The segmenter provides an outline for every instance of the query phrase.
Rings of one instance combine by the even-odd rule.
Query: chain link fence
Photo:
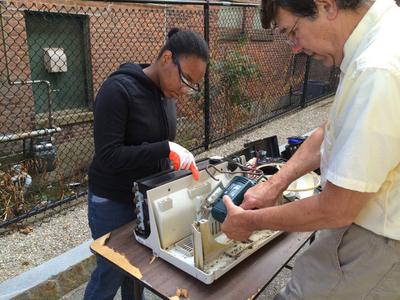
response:
[[[51,211],[62,211],[78,202],[78,196],[85,194],[87,187],[87,171],[94,153],[93,134],[93,102],[100,87],[107,77],[124,62],[151,63],[155,61],[170,29],[174,27],[196,31],[209,41],[211,58],[201,93],[177,100],[178,124],[177,142],[197,154],[205,150],[212,144],[232,138],[242,131],[290,110],[305,106],[307,102],[317,99],[336,90],[339,72],[338,68],[329,68],[303,54],[293,55],[278,32],[261,28],[259,9],[256,5],[219,6],[161,4],[155,5],[124,3],[79,2],[79,6],[7,2],[1,1],[0,90],[0,193],[0,231],[4,232],[11,228],[21,228],[30,220],[36,221]]]

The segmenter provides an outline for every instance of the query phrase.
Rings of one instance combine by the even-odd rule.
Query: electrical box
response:
[[[67,67],[67,59],[63,48],[43,48],[44,52],[44,58],[45,70],[50,73],[54,73],[67,72],[68,68]]]

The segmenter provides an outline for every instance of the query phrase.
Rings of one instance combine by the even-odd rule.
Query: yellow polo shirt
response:
[[[393,0],[377,0],[360,22],[347,41],[344,48],[344,58],[340,66],[342,73],[329,121],[326,126],[324,141],[321,151],[321,161],[322,181],[323,187],[327,180],[338,186],[355,191],[376,193],[362,210],[356,219],[355,223],[377,234],[394,239],[400,240],[400,41],[397,32],[400,27],[400,9]]]

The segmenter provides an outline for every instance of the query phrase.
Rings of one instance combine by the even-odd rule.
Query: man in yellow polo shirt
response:
[[[266,182],[255,186],[246,193],[242,207],[234,206],[228,196],[223,199],[228,211],[228,215],[222,227],[227,236],[236,240],[246,240],[254,230],[266,229],[290,231],[308,231],[321,230],[317,239],[296,261],[290,282],[274,299],[400,299],[400,41],[396,33],[400,26],[400,9],[393,0],[262,0],[261,19],[264,28],[273,28],[277,26],[294,53],[303,52],[320,60],[327,66],[335,65],[341,69],[340,81],[329,119],[308,138],[283,168]],[[277,197],[297,178],[319,167],[321,168],[323,190],[320,194],[284,205],[274,207]]]

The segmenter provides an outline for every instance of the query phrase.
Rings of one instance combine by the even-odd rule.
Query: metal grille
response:
[[[77,195],[83,195],[87,188],[87,172],[94,153],[93,136],[93,102],[101,85],[112,72],[125,62],[150,63],[155,61],[170,29],[174,26],[195,31],[209,39],[211,59],[201,93],[184,97],[177,102],[178,122],[177,142],[197,154],[215,143],[229,139],[240,132],[289,110],[305,106],[307,102],[335,91],[338,83],[338,69],[326,67],[302,54],[292,55],[283,38],[277,31],[261,29],[258,8],[254,6],[237,6],[233,7],[211,6],[208,10],[201,5],[155,5],[97,2],[97,8],[80,1],[79,6],[52,4],[18,4],[1,1],[0,86],[0,174],[1,180],[0,229],[23,224],[28,216],[35,220],[41,218],[37,214],[76,201]]]
[[[193,241],[192,236],[188,236],[188,237],[182,240],[175,244],[176,248],[176,249],[189,256],[193,256]]]

